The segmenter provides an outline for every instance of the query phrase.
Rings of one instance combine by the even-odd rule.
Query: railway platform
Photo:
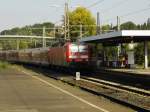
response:
[[[27,71],[21,69],[17,70],[13,68],[11,68],[4,70],[0,70],[0,112],[117,112],[115,111],[122,112],[134,112],[134,110],[112,102],[107,100],[102,97],[95,96],[78,88],[73,87],[65,84],[59,81],[54,80],[48,77],[35,73]]]
[[[150,68],[146,69],[139,68],[131,69],[125,69],[127,68],[123,69],[125,68],[116,69],[112,68],[114,69],[108,68],[102,68],[99,70],[104,70],[116,72],[129,73],[139,75],[145,75],[150,76]]]
[[[120,69],[114,68],[100,68],[96,71],[98,72],[96,74],[98,75],[92,75],[93,77],[102,79],[110,81],[112,81],[125,84],[126,86],[126,84],[131,86],[140,88],[148,90],[150,90],[150,69],[135,68],[135,69],[119,68]]]

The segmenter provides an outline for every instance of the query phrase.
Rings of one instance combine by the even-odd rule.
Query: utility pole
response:
[[[96,31],[97,35],[100,35],[101,31],[100,18],[100,14],[101,13],[97,12],[97,33]]]
[[[56,36],[56,29],[54,24],[54,39]]]
[[[65,29],[64,27],[65,31],[64,33],[65,39],[65,40],[68,39],[70,39],[70,31],[69,18],[69,10],[68,3],[65,3],[65,19],[64,17],[65,21],[64,20],[65,24]]]
[[[28,28],[30,29],[29,32],[30,30],[30,35],[34,35],[32,33],[32,28]]]
[[[119,62],[119,60],[121,49],[121,44],[119,43],[117,47],[117,58]],[[120,19],[118,15],[117,18],[117,31],[120,31]]]
[[[117,31],[120,31],[120,18],[121,17],[117,16]]]
[[[69,18],[69,7],[67,2],[67,25],[68,37],[69,41],[70,39],[70,24],[69,21],[70,23]]]
[[[34,45],[35,49],[37,45],[37,41],[35,40],[34,40]]]
[[[44,26],[43,29],[43,36],[42,41],[43,45],[42,43],[44,49],[45,46],[46,48],[46,41],[44,37],[45,37],[46,30]]]
[[[66,9],[67,4],[65,2],[65,9],[64,13],[65,11],[64,18],[64,38],[66,41],[66,22],[67,24],[66,19],[67,21],[66,13],[67,7]]]
[[[20,40],[18,38],[16,41],[16,46],[17,44],[16,49],[19,50],[20,49],[19,44],[20,44]]]
[[[65,28],[63,29],[65,29],[64,34],[65,41],[67,38],[67,5],[69,4],[65,3],[65,12],[64,17],[65,15],[64,20],[65,18],[64,23]]]

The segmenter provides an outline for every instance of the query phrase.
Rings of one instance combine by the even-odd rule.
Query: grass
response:
[[[4,61],[0,61],[0,70],[6,69],[11,66],[10,65],[9,63]]]

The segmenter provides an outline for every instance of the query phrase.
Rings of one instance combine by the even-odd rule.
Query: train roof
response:
[[[22,52],[28,52],[37,51],[41,51],[39,50],[44,51],[49,50],[49,47],[45,47],[47,48],[38,48],[26,49],[14,50],[6,50],[2,51],[2,49],[0,52],[7,52],[5,53],[12,52],[19,52],[17,51]]]

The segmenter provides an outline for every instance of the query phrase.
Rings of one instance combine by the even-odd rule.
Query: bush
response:
[[[5,69],[9,67],[9,63],[7,62],[0,61],[0,69]]]

